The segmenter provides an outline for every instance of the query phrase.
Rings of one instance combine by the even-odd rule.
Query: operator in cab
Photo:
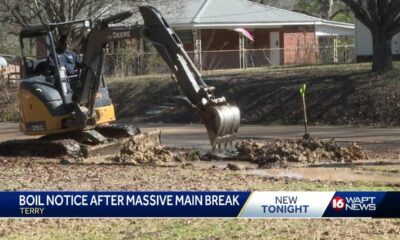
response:
[[[58,44],[55,50],[57,55],[58,63],[60,68],[64,68],[69,81],[69,89],[75,89],[80,88],[79,73],[81,62],[80,56],[75,52],[69,49],[69,38],[67,34],[62,34],[59,39]],[[48,57],[49,64],[54,70],[55,68],[54,60],[52,56]]]
[[[56,48],[56,52],[58,60],[59,66],[61,67],[65,67],[67,75],[70,76],[78,74],[78,69],[80,65],[81,61],[79,55],[73,51],[69,49],[69,42],[68,35],[64,34],[60,36],[59,41],[58,47]]]

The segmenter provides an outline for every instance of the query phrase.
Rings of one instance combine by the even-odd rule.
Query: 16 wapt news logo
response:
[[[376,211],[376,197],[367,196],[357,197],[353,196],[351,197],[347,197],[335,196],[331,201],[331,206],[335,211],[340,212],[344,210],[345,211]]]

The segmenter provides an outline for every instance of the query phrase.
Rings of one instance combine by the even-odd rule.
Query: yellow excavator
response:
[[[107,46],[110,42],[123,39],[146,37],[155,47],[174,75],[176,80],[185,96],[176,97],[176,102],[199,116],[205,126],[213,149],[232,141],[237,134],[240,123],[240,112],[237,106],[229,104],[224,97],[214,97],[214,87],[208,86],[203,80],[201,75],[185,51],[181,42],[173,30],[159,12],[151,6],[145,6],[138,8],[144,20],[144,26],[121,27],[114,25],[132,16],[132,12],[122,12],[94,22],[87,20],[59,23],[51,23],[43,25],[25,27],[20,33],[20,39],[23,61],[24,77],[19,86],[20,130],[27,135],[44,135],[39,140],[35,139],[20,143],[14,142],[0,145],[0,155],[12,153],[37,149],[37,145],[48,146],[50,142],[57,142],[59,147],[61,140],[72,139],[80,146],[94,146],[98,149],[118,139],[127,138],[139,133],[139,129],[130,126],[114,124],[116,118],[114,108],[103,76],[104,58]],[[84,51],[79,71],[74,74],[67,74],[65,67],[60,66],[54,39],[55,32],[59,32],[64,27],[71,24],[80,25],[88,33],[86,39],[82,43]],[[26,57],[25,50],[26,39],[39,38],[43,39],[47,47],[48,57],[41,59],[33,59]],[[69,144],[62,143],[60,148],[71,148]],[[60,151],[53,146],[53,151]]]

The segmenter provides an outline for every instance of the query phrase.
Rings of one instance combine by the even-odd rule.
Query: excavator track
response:
[[[100,125],[96,126],[95,130],[107,138],[124,138],[133,136],[141,133],[140,129],[131,125],[127,124],[122,124],[112,123],[114,124],[110,124]]]
[[[60,158],[71,158],[75,159],[118,154],[121,149],[130,138],[134,137],[141,141],[155,145],[161,144],[160,136],[161,134],[160,130],[154,130],[149,132],[143,133],[137,128],[130,125],[109,124],[107,125],[99,126],[94,130],[90,130],[90,134],[86,131],[79,131],[59,134],[47,135],[36,139],[14,140],[7,141],[0,143],[0,156],[25,157]],[[93,141],[93,136],[101,136],[101,142],[98,142],[99,138]],[[88,134],[92,137],[87,138]]]
[[[32,157],[55,158],[61,158],[66,157],[73,158],[77,158],[81,157],[81,148],[80,144],[76,141],[72,139],[53,140],[37,139],[25,139],[23,140],[13,140],[7,141],[0,143],[0,156],[25,157]]]

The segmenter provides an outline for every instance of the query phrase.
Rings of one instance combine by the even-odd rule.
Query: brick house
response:
[[[161,12],[180,37],[187,51],[193,56],[195,63],[206,69],[217,68],[232,68],[253,67],[269,65],[300,64],[317,64],[317,55],[322,43],[321,39],[342,36],[354,36],[354,25],[340,22],[326,20],[290,11],[256,3],[245,0],[179,0],[179,4],[176,10],[165,10],[162,6],[158,7]],[[245,37],[241,33],[234,30],[240,28],[246,29],[253,35],[254,43]]]
[[[304,64],[313,64],[320,63],[321,55],[326,55],[323,63],[335,62],[332,52],[321,54],[324,50],[326,45],[331,48],[335,39],[344,36],[354,36],[354,25],[340,22],[326,20],[295,12],[244,0],[169,0],[167,1],[142,1],[144,5],[150,4],[159,10],[179,36],[189,54],[200,69],[221,69],[255,67],[277,65]],[[143,72],[144,58],[151,55],[145,54],[137,54],[149,51],[145,48],[142,40],[135,40],[116,41],[109,46],[108,56],[105,60],[107,72],[115,71],[117,66],[121,66],[121,72],[131,71],[137,74]],[[109,13],[135,9],[137,5],[136,1],[124,3],[113,9]],[[122,23],[127,26],[143,23],[140,14],[135,15]],[[237,29],[244,29],[252,34],[254,41],[248,39]],[[155,71],[164,71],[163,67],[155,60]],[[126,54],[133,50],[133,58]],[[38,43],[38,53],[40,47]],[[129,51],[125,49],[129,47]]]

